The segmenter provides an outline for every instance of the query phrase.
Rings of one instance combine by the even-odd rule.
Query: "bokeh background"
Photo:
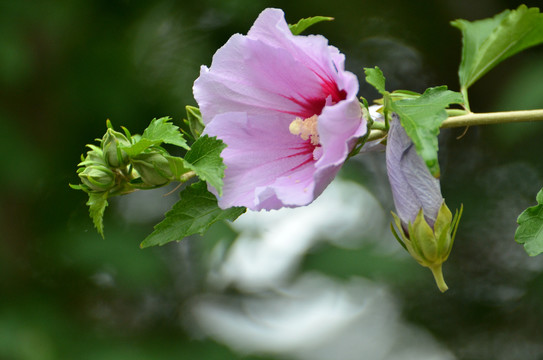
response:
[[[142,0],[0,0],[0,187],[0,360],[107,359],[384,359],[543,360],[543,258],[529,258],[513,239],[518,213],[535,202],[535,195],[543,184],[541,153],[542,124],[522,124],[472,128],[458,140],[464,129],[444,130],[439,138],[443,193],[450,208],[465,207],[453,253],[443,268],[450,291],[439,294],[430,273],[412,261],[389,234],[391,200],[382,153],[363,154],[347,163],[338,180],[313,204],[305,208],[266,213],[248,213],[233,224],[216,224],[207,235],[141,251],[139,244],[177,198],[177,194],[164,196],[165,190],[134,194],[111,202],[105,217],[105,240],[94,231],[85,206],[85,194],[68,188],[68,183],[77,183],[76,166],[85,144],[104,134],[106,119],[140,133],[152,118],[169,115],[180,125],[186,104],[195,105],[190,89],[202,63],[209,65],[213,54],[234,32],[246,33],[259,12],[266,7],[282,7],[290,23],[311,15],[334,16],[336,21],[315,25],[310,32],[323,34],[347,56],[347,68],[363,79],[363,67],[380,66],[386,75],[388,88],[421,91],[427,87],[446,84],[456,91],[460,46],[459,31],[449,26],[450,19],[482,19],[522,3],[510,0],[376,0],[342,1],[202,0],[198,1]],[[472,108],[476,112],[543,108],[543,48],[539,46],[509,60],[485,76],[469,91]],[[363,84],[359,94],[373,100],[378,94]],[[540,0],[524,2],[530,6],[541,6]]]

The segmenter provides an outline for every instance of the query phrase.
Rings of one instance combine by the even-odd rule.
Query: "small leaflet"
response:
[[[89,193],[89,199],[86,205],[89,206],[89,213],[95,227],[102,238],[104,238],[103,225],[103,217],[105,209],[108,205],[107,196],[108,198],[108,192],[95,193],[94,191]]]
[[[366,77],[366,82],[373,86],[381,95],[384,95],[388,93],[385,89],[385,78],[382,72],[379,67],[376,66],[375,68],[364,68],[365,73]]]
[[[543,251],[543,189],[538,192],[536,199],[538,204],[528,208],[523,212],[521,213],[517,220],[518,225],[519,225],[515,233],[515,241],[520,244],[523,244],[528,255],[533,256],[540,255]]]
[[[144,131],[140,139],[134,144],[132,146],[123,148],[129,156],[134,156],[141,153],[148,148],[155,145],[160,145],[164,143],[175,145],[188,150],[189,148],[182,134],[179,130],[179,128],[171,123],[171,118],[167,117],[157,119],[153,119],[148,127]]]
[[[308,28],[309,27],[317,23],[324,21],[331,21],[335,19],[331,17],[319,16],[314,16],[316,17],[311,17],[302,19],[300,20],[295,24],[289,24],[289,28],[291,31],[293,35],[298,35]]]
[[[226,145],[220,140],[215,137],[209,137],[207,134],[198,138],[196,142],[192,146],[190,151],[188,151],[184,158],[187,167],[193,170],[200,179],[207,182],[210,185],[216,189],[217,193],[221,196],[222,192],[224,172],[226,167],[221,156],[222,150],[226,148]]]
[[[224,210],[218,207],[217,200],[215,196],[207,190],[206,182],[201,181],[184,189],[180,194],[180,199],[165,216],[165,219],[154,227],[154,231],[141,243],[140,247],[143,248],[159,245],[163,245],[173,241],[179,241],[190,235],[197,234],[202,234],[212,225],[218,221],[226,220],[233,221],[247,210],[243,207],[235,207]]]

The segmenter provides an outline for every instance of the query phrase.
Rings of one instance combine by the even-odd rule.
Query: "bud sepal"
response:
[[[192,106],[186,106],[187,119],[184,119],[185,124],[188,126],[191,136],[196,140],[201,136],[203,132],[205,127],[200,110],[199,108]]]
[[[398,241],[421,266],[428,267],[432,272],[437,285],[441,292],[447,291],[448,287],[444,280],[442,272],[442,265],[448,258],[451,252],[460,218],[463,210],[463,205],[456,212],[454,217],[444,201],[443,201],[437,215],[436,220],[432,228],[425,218],[423,210],[421,209],[414,221],[404,225],[398,216],[392,212],[395,226],[391,223],[391,228],[394,235]]]

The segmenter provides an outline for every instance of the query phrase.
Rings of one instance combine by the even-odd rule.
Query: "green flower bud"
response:
[[[82,162],[79,163],[78,166],[99,165],[107,166],[104,159],[103,151],[98,147],[94,145],[86,145],[92,150],[89,150],[84,158],[82,156]]]
[[[130,142],[125,135],[119,132],[115,131],[111,128],[108,129],[102,140],[102,147],[104,155],[105,160],[110,167],[117,168],[126,166],[129,162],[129,157],[127,153],[122,149],[122,145],[123,146],[127,147],[131,145]]]
[[[398,231],[397,233],[392,225],[393,233],[402,246],[410,253],[417,262],[423,266],[428,267],[432,272],[439,288],[444,293],[448,288],[443,278],[442,269],[442,265],[448,258],[451,252],[458,225],[462,212],[462,206],[453,218],[452,213],[443,201],[432,228],[426,220],[422,208],[419,212],[414,222],[407,225],[407,233],[400,219],[396,214],[392,213]]]
[[[85,185],[93,191],[100,192],[106,191],[114,187],[115,183],[115,174],[109,169],[105,166],[101,165],[88,165],[78,174],[80,178],[84,185]]]
[[[191,106],[186,106],[187,120],[185,121],[189,124],[189,129],[194,138],[197,139],[202,133],[205,127],[203,122],[201,113],[199,108]]]
[[[132,158],[132,163],[135,169],[139,174],[146,185],[155,186],[159,186],[164,185],[173,180],[173,174],[170,168],[169,162],[165,156],[157,152],[152,152],[148,153],[142,153]]]

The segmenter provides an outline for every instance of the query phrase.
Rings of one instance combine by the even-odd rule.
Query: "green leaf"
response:
[[[192,136],[196,139],[200,137],[205,127],[203,122],[201,113],[198,107],[191,106],[186,106],[187,119],[187,123]]]
[[[526,209],[525,211],[521,213],[517,220],[518,225],[519,225],[515,233],[515,241],[520,244],[523,244],[526,252],[531,256],[537,255],[543,252],[543,189],[538,193],[536,198],[538,205]]]
[[[507,10],[491,18],[471,22],[460,19],[450,23],[462,31],[463,43],[462,58],[459,70],[460,84],[462,89],[466,89],[499,63],[513,55],[525,49],[543,43],[543,17],[538,8],[528,8],[523,4],[515,10]]]
[[[105,209],[108,205],[107,196],[108,198],[108,192],[98,192],[100,193],[93,192],[89,192],[89,201],[85,204],[89,206],[89,214],[93,221],[95,227],[100,235],[104,238],[103,227],[103,217]]]
[[[221,156],[221,152],[227,146],[223,142],[215,137],[211,137],[204,135],[197,139],[197,140],[192,146],[191,150],[185,155],[185,159],[187,166],[195,172],[201,180],[207,181],[212,186],[215,188],[220,196],[222,195],[223,178],[226,167]]]
[[[162,117],[164,118],[154,119],[148,127],[144,131],[142,138],[147,139],[154,141],[161,141],[161,142],[178,146],[188,150],[190,149],[182,135],[182,134],[179,130],[179,128],[171,123],[171,118],[167,117]]]
[[[375,87],[375,88],[380,94],[384,95],[388,92],[385,89],[385,78],[382,72],[379,67],[376,66],[375,68],[364,68],[365,73],[366,77],[366,82]]]
[[[440,173],[437,154],[438,148],[437,136],[439,132],[440,125],[448,116],[445,110],[450,104],[461,104],[463,99],[460,93],[447,90],[446,86],[428,88],[420,97],[413,99],[404,99],[392,102],[391,108],[400,118],[401,123],[408,135],[414,143],[418,154],[422,157],[433,176],[439,177]]]
[[[183,182],[187,180],[182,177],[184,175],[193,170],[188,163],[182,158],[174,156],[166,155],[164,157],[168,160],[170,169],[172,173],[172,176],[175,181],[179,181]]]
[[[293,35],[298,35],[308,28],[309,27],[317,23],[324,21],[331,21],[335,19],[331,17],[320,16],[316,16],[314,17],[306,18],[299,20],[295,25],[289,24],[289,28],[291,31]]]
[[[164,143],[175,145],[188,150],[189,148],[182,134],[179,130],[179,128],[171,123],[171,118],[167,117],[157,119],[153,119],[150,124],[145,130],[142,136],[136,143],[129,147],[123,147],[123,148],[129,156],[135,156],[150,147]]]
[[[216,197],[208,191],[205,182],[200,181],[184,189],[180,195],[181,199],[175,204],[171,210],[166,213],[165,219],[154,227],[154,231],[141,243],[140,247],[143,248],[151,246],[162,245],[174,241],[179,241],[188,236],[198,233],[202,234],[213,224],[218,221],[225,220],[233,221],[247,210],[243,207],[235,207],[224,210],[218,207]]]

